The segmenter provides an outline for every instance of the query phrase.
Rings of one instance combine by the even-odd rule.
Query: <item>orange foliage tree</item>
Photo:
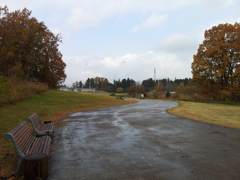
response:
[[[144,85],[136,84],[133,85],[128,88],[128,94],[133,97],[140,96],[140,94],[145,94],[146,93],[146,89],[145,89]]]
[[[193,56],[194,60],[192,66],[193,81],[197,83],[199,89],[205,97],[206,97],[218,100],[229,100],[240,101],[240,26],[239,22],[234,24],[220,24],[211,28],[211,29],[205,31],[204,42],[200,44],[196,55]]]
[[[102,77],[98,77],[98,76],[94,78],[93,79],[95,88],[100,89],[104,89],[104,87],[108,86],[109,82],[107,78]]]
[[[4,8],[0,7],[0,75],[7,77],[15,77],[47,83],[50,88],[55,88],[59,85],[65,81],[66,75],[64,70],[66,66],[62,59],[62,54],[58,51],[59,42],[61,42],[61,37],[59,34],[55,35],[47,28],[43,22],[39,22],[36,18],[30,16],[32,12],[26,9],[10,12],[6,6]]]

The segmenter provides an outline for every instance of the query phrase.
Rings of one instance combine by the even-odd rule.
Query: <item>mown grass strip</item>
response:
[[[218,125],[231,128],[240,129],[240,106],[235,105],[231,105],[212,103],[205,103],[193,102],[189,102],[179,101],[180,105],[178,106],[168,110],[168,112],[174,115],[201,122]]]
[[[30,115],[35,112],[37,112],[41,118],[42,121],[51,121],[55,122],[63,118],[68,114],[80,111],[113,106],[128,104],[138,102],[136,101],[125,101],[119,100],[114,97],[109,96],[97,95],[97,93],[90,93],[68,92],[54,90],[50,90],[38,95],[32,97],[23,101],[8,105],[0,107],[0,133],[2,138],[0,140],[0,173],[2,177],[8,177],[13,174],[17,165],[15,153],[12,145],[11,141],[7,141],[3,139],[4,134],[14,127],[19,123],[24,120]]]

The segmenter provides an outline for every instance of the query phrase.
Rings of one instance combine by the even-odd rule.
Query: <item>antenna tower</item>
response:
[[[154,85],[156,85],[156,68],[154,66]]]

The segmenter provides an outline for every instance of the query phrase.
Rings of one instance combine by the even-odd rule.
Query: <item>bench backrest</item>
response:
[[[16,150],[18,156],[22,157],[23,156],[27,154],[29,150],[30,146],[28,145],[30,144],[34,141],[36,137],[33,136],[26,122],[22,122],[19,124],[8,132],[8,133],[4,135],[4,138],[5,140],[12,139],[12,141]]]
[[[32,120],[35,126],[38,131],[42,128],[43,124],[40,119],[39,115],[36,113],[34,113],[27,118],[30,118]]]

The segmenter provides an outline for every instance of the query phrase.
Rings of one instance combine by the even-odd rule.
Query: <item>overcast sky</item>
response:
[[[223,23],[234,23],[240,21],[240,0],[41,0],[37,1],[33,0],[0,0],[0,6],[7,5],[10,11],[26,8],[32,11],[32,17],[36,17],[39,21],[43,21],[48,28],[55,34],[60,33],[63,38],[63,42],[60,46],[59,49],[63,55],[63,60],[67,65],[66,70],[67,78],[64,84],[71,86],[74,81],[81,81],[85,82],[87,78],[93,78],[97,76],[107,78],[111,83],[115,80],[129,78],[140,81],[150,78],[154,78],[154,68],[156,68],[156,79],[168,78],[172,79],[179,78],[191,78],[191,64],[193,61],[193,55],[196,54],[199,44],[202,43],[204,36],[204,31]]]

